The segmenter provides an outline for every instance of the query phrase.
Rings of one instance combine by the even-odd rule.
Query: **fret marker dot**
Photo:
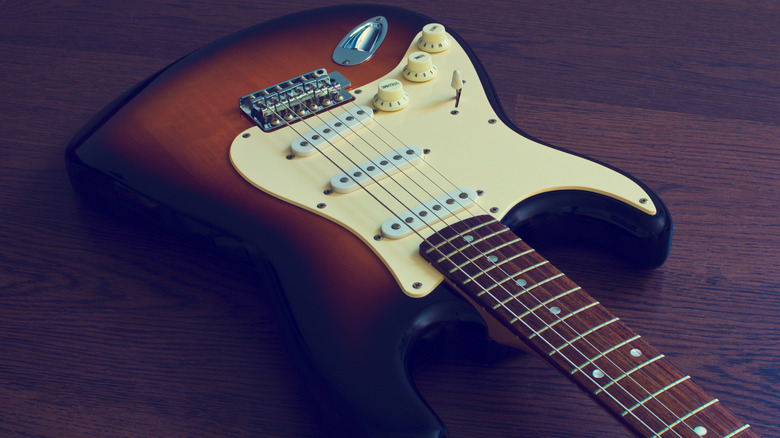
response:
[[[493,262],[491,263],[496,263],[498,261],[498,257],[494,255],[491,255],[487,257],[488,261]]]
[[[472,242],[474,239],[474,237],[470,235],[466,235],[462,237],[467,242]]]
[[[516,285],[523,287],[527,285],[527,281],[523,279],[519,279],[515,281]]]
[[[697,435],[702,436],[703,436],[707,434],[707,430],[706,428],[701,426],[698,426],[694,428],[694,431]]]
[[[641,350],[635,348],[631,350],[630,349],[630,354],[634,357],[640,357],[642,354]]]
[[[551,313],[556,315],[560,313],[561,311],[562,310],[558,307],[551,307],[550,310]]]
[[[600,370],[599,369],[595,369],[592,373],[593,377],[599,379],[603,377],[604,377],[604,373]]]

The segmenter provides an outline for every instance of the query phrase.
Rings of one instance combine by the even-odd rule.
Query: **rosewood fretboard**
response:
[[[710,396],[657,351],[583,290],[494,218],[485,215],[471,218],[451,225],[430,237],[421,245],[420,254],[437,268],[455,287],[480,305],[554,367],[578,385],[639,437],[757,437],[746,424],[740,422],[716,399]]]

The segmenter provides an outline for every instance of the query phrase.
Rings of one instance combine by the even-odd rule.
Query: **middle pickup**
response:
[[[406,145],[391,152],[367,161],[361,164],[336,175],[331,180],[330,184],[333,191],[337,193],[349,193],[363,187],[390,177],[410,167],[419,165],[424,160],[424,152],[419,146],[411,145]]]

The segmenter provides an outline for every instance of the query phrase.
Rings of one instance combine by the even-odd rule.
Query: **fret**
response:
[[[563,317],[562,317],[550,324],[549,324],[542,329],[534,332],[529,338],[529,339],[534,337],[571,317],[583,311],[595,306],[599,304],[599,302],[595,301],[591,303],[574,311]]]
[[[660,436],[673,428],[679,424],[683,423],[686,420],[699,412],[703,410],[720,401],[718,399],[714,399],[697,408],[685,415],[678,419],[673,423],[668,426],[664,429],[656,433],[656,436]]]
[[[518,272],[515,272],[501,280],[496,282],[484,289],[484,291],[477,295],[480,295],[494,288],[502,285],[508,281],[513,279],[530,271],[546,264],[550,262],[544,261],[536,264],[522,270]],[[500,264],[496,264],[496,268],[497,267],[504,263],[509,262],[519,257],[524,256],[535,251],[532,249],[518,254],[509,258]],[[477,277],[472,277],[464,282],[464,284],[469,282],[472,279]],[[524,287],[517,283],[515,284],[519,286]]]
[[[656,361],[666,356],[662,354],[659,354],[653,358],[640,364],[616,378],[614,378],[607,384],[602,386],[594,392],[594,395],[598,395],[601,391],[605,390],[625,377],[630,375],[644,367],[651,364]]]
[[[593,364],[598,359],[635,340],[640,338],[640,335],[636,335],[631,338],[625,340],[600,353],[596,356],[588,360],[584,363],[570,372],[570,374],[574,374],[589,364]]]
[[[744,425],[738,429],[724,436],[724,438],[732,438],[736,436],[742,432],[747,430],[751,426],[748,424]]]
[[[553,281],[563,276],[565,274],[560,273],[558,274],[536,283],[530,286],[531,287],[524,288],[516,294],[510,296],[506,299],[501,301],[492,307],[495,309],[505,305],[511,301],[515,300],[523,294],[524,294],[551,281]],[[477,295],[479,296],[491,289],[489,289]],[[535,268],[539,265],[534,265]],[[529,270],[533,268],[528,268]]]
[[[691,378],[690,376],[686,376],[677,380],[655,392],[622,413],[621,416],[625,416],[640,406],[655,398],[659,395],[665,392],[683,382]]]
[[[481,258],[485,258],[489,260],[489,255],[480,251],[473,247],[469,248],[465,247],[461,249],[469,249],[479,252],[474,256],[468,258],[465,262],[455,265],[455,268],[450,269],[450,273],[460,270],[468,265],[472,265],[475,261]],[[519,238],[515,241],[505,242],[497,246],[491,251],[495,251],[499,250],[504,247],[509,246],[521,240]],[[481,275],[485,273],[485,269],[480,269],[476,275],[477,276]],[[495,261],[491,261],[491,263],[495,263],[496,259]]]
[[[457,232],[453,236],[449,237],[434,245],[430,246],[430,248],[425,249],[425,254],[429,254],[434,251],[438,249],[442,246],[446,244],[450,244],[455,239],[462,236],[463,234],[476,231],[483,228],[496,224],[501,224],[494,219],[490,218],[488,221],[480,222],[475,226],[462,231],[463,232]],[[509,230],[501,225],[502,229],[497,232],[500,233]],[[462,224],[466,221],[464,221],[454,225]],[[454,228],[450,228],[454,231]]]
[[[522,314],[515,318],[509,321],[509,324],[513,324],[519,319],[521,319],[533,312],[534,312],[543,307],[547,308],[547,305],[555,301],[581,289],[579,286],[577,286],[555,296],[550,298],[547,300],[526,311]]]
[[[592,328],[582,333],[549,352],[547,356],[551,356],[556,353],[558,353],[562,349],[567,346],[571,345],[578,340],[612,323],[619,321],[619,318],[615,317]]]
[[[507,231],[505,228],[504,230],[500,230],[474,240],[470,241],[466,239],[469,235],[458,234],[454,237],[461,237],[467,244],[461,247],[457,247],[453,242],[454,238],[447,241],[449,244],[455,248],[452,251],[446,254],[442,255],[437,261],[437,263],[441,263],[442,261],[447,260],[463,251],[465,248],[472,247],[477,244],[484,242],[491,238],[499,235]],[[513,244],[518,242],[522,240],[518,237],[510,243]]]
[[[500,267],[507,263],[508,263],[517,258],[522,257],[535,251],[534,249],[530,249],[523,252],[515,254],[508,258],[498,263],[493,263],[495,265],[485,269],[475,275],[470,276],[464,283],[464,284],[476,279],[480,276],[488,273],[492,270]],[[504,283],[508,280],[516,276],[542,265],[550,263],[546,260],[517,273],[505,278],[499,282],[492,282],[493,284],[485,289],[489,290]],[[509,242],[501,247],[506,246],[516,242]]]

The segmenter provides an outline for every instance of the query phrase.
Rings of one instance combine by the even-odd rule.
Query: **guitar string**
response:
[[[356,183],[381,205],[384,208],[391,212],[396,218],[398,215],[390,209],[360,183],[356,181]],[[632,417],[636,418],[641,423],[649,430],[652,431],[654,430],[635,414],[636,413],[631,412]],[[604,392],[608,395],[620,406],[625,409],[628,409],[623,403],[608,392]],[[327,155],[323,154],[333,164],[343,173],[343,169],[329,157]],[[295,133],[302,137],[301,133],[290,124],[286,123]],[[555,347],[549,341],[539,334],[540,339],[546,342],[551,347]],[[585,376],[596,386],[601,387],[598,382],[596,382],[586,374]],[[527,322],[520,320],[525,324],[528,329],[535,333],[539,333],[527,324]],[[427,240],[415,230],[411,230],[423,240]],[[566,358],[572,366],[576,366],[574,362],[573,362],[564,355],[562,357]],[[470,278],[472,278],[470,274],[460,269],[464,274]],[[309,124],[303,120],[300,120],[306,125],[311,128]],[[312,146],[319,152],[322,153],[316,146]],[[333,148],[333,144],[328,140],[327,141]],[[437,231],[433,230],[435,234],[440,235]],[[272,110],[277,117],[279,116],[276,112]],[[446,257],[447,256],[439,251],[441,255]],[[513,313],[512,310],[507,308],[510,313]],[[479,284],[476,280],[474,284]],[[498,301],[494,296],[494,300]]]
[[[381,154],[376,147],[366,140],[358,133],[351,127],[347,127],[354,133],[370,147],[376,151],[376,152]],[[366,158],[368,158],[365,153],[364,153],[351,142],[350,141],[345,139],[346,142],[348,143],[356,150],[362,155]],[[613,362],[611,357],[607,356],[605,357],[617,368],[622,371],[623,371],[620,366],[619,366]],[[376,133],[374,131],[374,135],[382,141],[388,146],[390,146],[389,143]],[[592,363],[592,362],[589,357],[584,356],[580,351],[580,353],[586,361],[586,365],[588,363]],[[566,345],[571,345],[571,344],[567,339],[563,337],[558,334],[559,337],[564,341]],[[585,341],[592,346],[597,352],[600,352],[600,349],[596,347],[591,344],[589,339]],[[570,329],[575,333],[579,333],[579,331],[572,328],[568,323],[569,322],[565,322],[565,325],[569,326]],[[394,180],[395,179],[388,175],[392,181],[393,180],[397,184],[403,189],[405,189],[399,182]],[[527,294],[535,298],[539,303],[543,305],[538,298],[533,294],[531,293]],[[417,186],[422,188],[419,183],[418,183],[411,178],[409,176],[410,181],[414,182]],[[637,382],[633,379],[633,376],[630,376],[629,380],[633,380],[641,387],[643,386]],[[392,135],[392,132],[391,132],[386,128],[380,124],[379,125],[381,126],[388,132]],[[556,348],[561,355],[563,355],[564,354],[559,351],[563,348],[561,347]],[[677,415],[669,409],[667,408],[666,408],[672,415]],[[607,379],[614,381],[613,382],[613,383],[617,383],[614,379],[610,378]],[[322,119],[322,117],[317,114],[317,116],[321,121]],[[365,123],[361,122],[363,121],[358,120],[361,124],[365,126]],[[355,161],[351,159],[349,159],[354,165],[355,163]],[[357,104],[354,102],[353,101],[353,105],[357,108]],[[345,155],[346,154],[342,151],[338,151],[343,155]],[[605,341],[601,335],[600,333],[599,336],[603,340]],[[370,160],[369,158],[369,162],[372,162],[373,164],[377,164]],[[620,383],[616,385],[619,387],[621,387]],[[645,388],[645,392],[649,394],[649,393]],[[664,404],[659,401],[659,402],[662,406]],[[427,178],[432,181],[427,175],[426,176]],[[608,344],[611,345],[613,345],[612,344],[607,341]],[[450,184],[454,186],[455,185],[450,182]],[[453,215],[457,217],[457,213]],[[446,219],[442,220],[446,223]],[[311,127],[310,126],[307,122],[307,126]],[[543,324],[547,324],[543,321],[542,322]],[[659,422],[660,420],[663,424],[663,421],[659,419]],[[652,396],[651,396],[651,398],[656,398]],[[341,135],[343,139],[343,135],[339,134],[340,135]],[[415,198],[416,199],[417,199],[419,203],[419,199]],[[631,394],[629,393],[629,394],[633,396],[633,394]],[[327,123],[324,124],[327,126]],[[441,189],[439,185],[440,191]],[[537,316],[538,319],[538,315],[534,315]],[[329,144],[330,142],[332,146],[332,144],[330,141]],[[573,344],[572,347],[574,348]],[[368,130],[371,131],[371,129]],[[336,148],[337,150],[339,149],[337,148]],[[405,160],[407,159],[405,158],[404,158]],[[385,189],[386,191],[388,190],[386,189]],[[407,190],[406,190],[407,192],[409,191]],[[423,237],[421,236],[420,236],[421,238]],[[396,138],[398,141],[397,137]],[[628,391],[626,391],[627,392],[628,394]]]
[[[612,356],[604,355],[607,360],[619,370],[621,374],[618,380],[628,377],[628,380],[632,381],[644,391],[650,397],[644,403],[648,403],[651,399],[654,400],[671,414],[690,430],[693,431],[693,427],[690,425],[661,401],[657,397],[658,394],[652,394],[640,383],[635,380],[634,374],[642,375],[649,380],[659,383],[656,377],[648,375],[644,367],[627,373],[618,365],[612,360]],[[554,316],[566,326],[579,336],[570,340],[565,338],[558,333],[556,333],[564,342],[564,344],[553,349],[553,351],[561,355],[565,355],[561,351],[567,346],[571,346],[573,349],[578,350],[572,343],[578,340],[584,341],[595,350],[599,355],[595,357],[598,358],[604,353],[597,347],[592,344],[589,337],[595,335],[608,345],[612,346],[613,345],[610,341],[606,340],[599,330],[583,335],[580,331],[573,328],[568,322],[569,319],[560,315],[566,315],[562,313],[559,315]],[[512,297],[514,301],[516,301],[528,311],[528,313],[532,313],[536,316],[535,312],[541,308],[545,309],[549,311],[548,305],[540,300],[538,296],[532,292],[528,291],[525,286],[520,286],[523,291],[518,295],[526,294],[535,299],[539,306],[533,306],[536,310],[532,311],[520,301],[514,297]],[[586,363],[581,367],[574,367],[584,373],[583,367],[588,364],[594,365],[598,370],[603,372],[600,367],[596,366],[593,360],[583,354],[579,351],[576,351],[584,358]],[[376,124],[383,129],[400,144],[404,144],[395,134],[381,123],[376,120]],[[449,180],[431,164],[427,163],[430,168],[440,176],[449,184],[453,187],[457,186]],[[663,374],[668,377],[670,381],[679,379],[678,377],[670,374],[664,370],[658,370],[663,372]],[[496,266],[504,273],[507,278],[513,278],[519,275],[517,274],[510,275],[499,265]],[[612,382],[607,385],[615,384],[619,387],[623,388],[617,381],[605,373],[606,377]],[[723,422],[719,416],[718,421],[724,426],[724,430],[728,430],[730,426]],[[388,142],[378,134],[374,134],[389,147],[392,148]],[[464,248],[470,246],[480,252],[483,257],[486,254],[471,244],[467,244]],[[672,393],[666,395],[669,395],[679,403],[682,404],[677,396]],[[549,293],[543,285],[539,288],[552,298],[552,294]],[[421,171],[420,174],[424,176],[433,183],[436,184],[428,175]],[[689,394],[693,399],[693,394],[686,388],[682,388],[684,393]],[[630,359],[626,354],[620,351],[616,351],[625,359]],[[502,302],[498,298],[491,295],[498,305]],[[582,320],[578,314],[575,314],[573,319],[579,320],[581,323]],[[478,208],[487,214],[487,213],[481,205],[475,206]],[[511,296],[513,296],[503,287],[501,288]],[[599,386],[601,390],[607,392],[609,391]],[[467,210],[463,213],[470,214],[472,213]],[[520,275],[530,278],[526,275],[521,273]],[[662,355],[656,358],[662,358],[666,356]],[[659,418],[659,421],[665,424],[665,422]],[[352,105],[357,105],[354,101]],[[369,126],[367,130],[372,130]],[[548,325],[543,320],[543,324]],[[457,217],[459,213],[454,215]],[[551,324],[555,324],[558,322],[554,322]],[[643,407],[649,411],[644,405]],[[678,434],[675,430],[674,434]],[[663,387],[663,384],[658,385]],[[513,314],[516,318],[518,316]],[[636,398],[633,399],[638,402]],[[473,213],[471,216],[474,217]]]
[[[348,160],[354,164],[356,164],[355,161],[348,157],[347,157],[345,153],[334,146],[334,150],[335,149],[340,153],[345,156]],[[586,363],[590,363],[591,362],[587,356],[578,351],[583,357],[586,361]],[[559,334],[557,335],[565,342],[567,343],[565,344],[571,345],[571,343],[567,341],[568,340]],[[609,378],[609,380],[613,380],[613,384],[614,383],[619,387],[621,387],[621,385],[615,381],[614,380],[614,379]],[[351,144],[353,147],[354,148],[360,152],[358,148],[354,146],[351,142],[345,139],[346,142]],[[377,150],[375,147],[371,146],[371,144],[363,139],[366,143],[376,151]],[[537,316],[539,315],[533,315],[536,316],[542,323],[542,324],[546,325],[546,323]],[[322,117],[321,117],[318,112],[317,116],[321,121],[322,119]],[[599,351],[600,351],[600,349],[593,346],[594,350]],[[578,331],[570,327],[571,328],[573,332],[578,333]],[[311,128],[311,125],[308,124],[308,122],[303,123],[305,124]],[[329,157],[328,156],[329,161],[330,161],[335,164],[331,158]],[[626,393],[627,393],[633,397],[633,394],[629,393],[631,392],[626,391]],[[395,182],[400,185],[398,186],[404,188],[396,180]],[[374,133],[377,137],[381,139],[381,138],[378,134]],[[333,146],[332,142],[328,141],[329,145],[330,143],[332,147]],[[354,131],[355,130],[350,127],[348,128],[354,132]],[[387,206],[383,204],[382,203],[383,207],[385,207],[387,210]],[[424,241],[424,238],[417,233],[419,237],[420,236]],[[657,417],[657,415],[651,411],[652,414]],[[322,152],[317,147],[317,149],[321,154]],[[338,165],[337,167],[341,170],[344,171]],[[615,364],[615,366],[619,369],[621,368]],[[592,382],[595,384],[600,387],[596,382]],[[660,420],[663,424],[663,419],[662,421],[659,417],[659,422]],[[365,189],[366,188],[359,184],[361,187]],[[385,188],[384,187],[382,188],[386,190],[384,191],[389,191]],[[279,115],[276,113],[274,114],[278,117]],[[297,130],[293,130],[297,133],[299,132]],[[612,362],[611,358],[607,358],[611,361],[609,362]],[[365,154],[361,152],[361,154],[365,156]],[[529,295],[533,296],[533,294],[529,293]],[[572,345],[572,348],[577,348]],[[285,120],[284,119],[280,117],[281,120]],[[495,298],[498,303],[498,301],[494,296],[494,300]],[[387,142],[383,140],[386,144],[387,144]],[[363,124],[362,120],[360,123]],[[343,135],[339,134],[340,135],[341,135],[343,139]],[[375,198],[376,197],[372,195],[372,197],[373,197]],[[554,345],[550,344],[551,347]],[[565,354],[561,353],[562,356]],[[638,401],[636,398],[635,399],[635,401]],[[355,103],[354,105],[357,107],[357,106]],[[391,194],[391,196],[396,197]],[[587,377],[591,380],[593,380],[589,378],[591,377]],[[613,395],[609,394],[607,394],[611,396]],[[372,178],[372,180],[376,181]],[[444,222],[446,223],[446,219]],[[610,345],[612,344],[608,342]],[[673,411],[672,414],[674,415]],[[356,181],[355,181],[356,183],[358,182]],[[396,200],[398,200],[397,197]],[[565,324],[568,325],[568,324],[569,323]],[[552,331],[555,332],[555,330]],[[546,339],[545,342],[547,342]],[[590,343],[589,340],[588,343]],[[573,362],[572,365],[574,365]],[[385,129],[387,130],[386,127]],[[537,300],[538,302],[538,297]],[[645,426],[647,427],[646,424]],[[476,281],[475,283],[477,283]],[[327,123],[326,124],[327,126]],[[389,130],[388,131],[389,133]],[[392,136],[392,133],[391,134]],[[361,138],[362,140],[362,137]],[[389,144],[388,145],[389,147]],[[392,180],[392,177],[391,178]],[[381,187],[381,184],[380,185]],[[418,185],[419,187],[419,184]],[[396,216],[397,218],[397,215]],[[429,227],[430,229],[430,226]],[[491,295],[492,297],[492,294]],[[540,337],[541,339],[541,336]],[[548,343],[549,345],[549,342]],[[568,358],[567,359],[568,361]],[[641,385],[640,386],[641,388]],[[649,395],[649,392],[648,393]]]
[[[583,340],[597,352],[599,357],[603,355],[601,348],[594,346],[586,336],[578,336],[571,340],[568,339],[555,332],[564,342],[564,346],[554,347],[554,351],[561,355],[565,355],[561,351],[565,346],[569,346],[576,350],[585,360],[587,364],[591,364],[595,366],[595,364],[591,358],[587,357],[571,343],[577,340]],[[638,386],[644,390],[646,394],[651,396],[650,398],[655,400],[669,412],[692,430],[690,426],[679,418],[679,415],[675,413],[655,396],[650,393],[643,385],[636,381],[632,374],[626,372],[618,365],[614,362],[610,356],[604,355],[603,357],[605,358],[622,373],[620,378],[628,377],[628,379],[632,381]],[[520,286],[524,292],[537,301],[538,304],[542,306],[542,308],[549,310],[546,304],[539,299],[533,292],[529,292],[524,286]],[[576,334],[581,335],[580,331],[575,329],[569,324],[567,319],[563,319],[561,316],[557,315],[555,317],[572,331]],[[513,296],[513,300],[518,302],[527,310],[535,315],[546,327],[548,324],[542,320],[523,303],[501,286],[510,296]],[[388,129],[376,120],[376,124],[381,127],[397,141],[401,144],[405,144]],[[453,187],[457,186],[450,181],[433,166],[428,163],[432,170],[440,176],[449,184]],[[617,383],[617,380],[610,377],[604,373],[608,379],[634,398],[635,401],[639,402],[631,393],[623,388],[621,384]],[[442,191],[444,191],[437,183],[432,180],[430,176],[421,171],[420,174],[424,176]],[[596,334],[603,341],[612,347],[613,344],[605,339],[601,333],[590,332],[589,335]],[[374,135],[392,149],[392,146],[381,136],[374,131]],[[513,278],[519,274],[510,275],[499,265],[496,266],[502,271],[503,271],[507,278]],[[483,256],[486,254],[470,243],[465,246],[457,250],[470,246],[478,251]],[[640,368],[641,374],[651,380],[658,380],[653,377],[648,376],[644,370]],[[381,154],[376,148],[366,141],[367,144],[378,153]],[[491,294],[491,296],[499,305],[502,302]],[[574,317],[582,323],[582,319],[575,313]],[[664,424],[666,423],[653,413],[655,417]],[[373,132],[371,128],[361,122],[368,130]],[[462,213],[471,214],[472,218],[475,216],[467,210]],[[409,176],[409,179],[417,185],[421,186]],[[584,365],[580,367],[575,366],[575,368],[584,373],[581,369]],[[477,207],[487,214],[487,212],[480,206]],[[625,358],[629,357],[621,352],[620,354]],[[353,101],[352,104],[357,108],[357,103]],[[459,212],[452,215],[456,217],[461,213]],[[540,286],[541,289],[546,292],[544,286]],[[603,372],[597,365],[596,367],[599,371]],[[360,136],[361,135],[353,130],[356,135]],[[480,286],[484,291],[484,288],[481,284]],[[672,394],[671,394],[674,398],[678,398]],[[648,411],[653,412],[645,407]],[[448,223],[444,219],[443,222]],[[607,392],[604,388],[600,388]],[[522,294],[517,294],[518,296]]]
[[[552,331],[556,333],[566,344],[570,346],[574,349],[585,359],[586,363],[592,363],[590,359],[581,352],[564,337],[555,331],[554,327],[549,327]],[[359,186],[378,202],[386,209],[392,213],[395,217],[400,219],[397,214],[392,211],[386,204],[382,202],[374,195],[367,190],[366,187],[361,184],[357,181],[355,181]],[[318,152],[322,154],[333,164],[340,170],[344,173],[347,173],[331,158],[326,154],[325,154],[318,148],[312,144],[312,145]],[[382,186],[379,182],[369,175],[372,181],[378,184],[378,186],[382,187],[386,192],[403,206],[404,204],[394,195],[386,188]],[[357,166],[357,164],[354,160],[349,157],[342,151],[335,147],[331,141],[326,139],[327,142],[336,150],[346,158],[353,164]],[[596,386],[600,388],[604,389],[599,383],[595,381],[586,374],[584,373],[592,383]],[[648,426],[631,411],[632,416],[636,417],[645,427],[652,431],[653,429]],[[286,125],[290,127],[295,132],[300,136],[303,137],[298,130],[294,128],[291,124],[285,121]],[[345,139],[343,135],[339,133],[338,135],[357,150],[360,150],[355,146],[349,140]],[[279,120],[286,120],[277,113],[273,109],[269,108]],[[625,408],[626,407],[611,395],[608,391],[604,390],[604,392]],[[545,342],[551,347],[555,348],[556,347],[543,337],[544,336],[539,335],[540,339],[544,339]],[[608,380],[612,381],[617,386],[622,388],[622,386],[614,379],[608,376]],[[566,358],[566,360],[570,362],[576,369],[577,367],[571,360],[562,353],[561,352],[561,356]],[[656,414],[645,407],[648,411],[660,421],[665,424],[665,422],[659,418],[658,418]],[[498,299],[486,290],[485,290],[497,303],[501,303]],[[548,324],[543,321],[538,315],[534,314],[535,317],[540,320],[543,325],[547,326]],[[425,238],[419,234],[416,230],[412,229],[412,231],[416,234],[423,240],[425,240]],[[631,396],[634,400],[638,402],[638,401],[629,391],[623,390]],[[321,116],[321,112],[315,114],[318,119],[323,120]],[[401,187],[403,188],[403,186],[392,178],[392,176],[388,175],[389,178],[394,181]],[[425,224],[431,231],[438,234],[435,230],[433,230],[429,224]],[[524,320],[523,322],[528,328],[536,333],[536,331],[529,326],[527,324]],[[516,299],[523,307],[526,307],[526,310],[530,310],[523,303]],[[309,123],[302,119],[305,125],[312,128]],[[400,142],[400,140],[395,137],[390,131],[383,127],[387,131]],[[375,150],[377,149],[369,144],[371,143],[364,140],[371,147]],[[482,289],[485,287],[478,283],[480,282],[475,281],[475,284],[479,284]],[[515,314],[503,304],[501,305],[506,308],[511,313]],[[596,351],[600,351],[600,349],[596,347],[591,345]],[[378,134],[374,133],[377,138],[383,139]],[[613,363],[619,370],[624,371],[620,367]],[[457,213],[450,212],[452,215],[457,217]],[[529,295],[532,296],[539,301],[533,294],[529,292]],[[573,332],[578,333],[578,331],[573,329],[569,326]],[[483,252],[475,247],[481,254]],[[512,294],[505,290],[511,297]],[[673,415],[675,415],[672,411],[667,408]],[[348,128],[352,131],[355,132],[351,127]],[[611,363],[611,358],[604,356],[609,359]],[[353,100],[353,105],[357,106]],[[386,141],[382,140],[386,143],[389,147],[389,145]],[[331,112],[330,108],[327,112]],[[301,104],[300,99],[296,99],[300,102]],[[405,174],[405,171],[400,173]],[[446,220],[441,220],[446,223]],[[641,384],[636,383],[641,387]],[[358,121],[362,124],[364,122]],[[503,272],[507,275],[509,273]],[[650,393],[646,390],[645,390],[648,394]],[[452,184],[449,180],[448,183]],[[563,322],[568,325],[564,320]],[[403,220],[401,223],[405,223]],[[504,289],[503,285],[501,289]],[[441,255],[446,257],[444,254]],[[608,343],[610,342],[604,340]],[[464,274],[468,274],[464,272]],[[378,125],[382,126],[381,124]],[[589,341],[586,342],[590,343]],[[500,269],[503,270],[503,268]],[[289,100],[288,103],[289,105]],[[513,315],[516,316],[518,315]]]
[[[643,390],[646,394],[650,396],[645,402],[646,403],[651,400],[654,400],[676,418],[685,426],[692,430],[694,428],[678,417],[680,416],[671,410],[671,409],[658,399],[656,394],[652,394],[640,383],[634,378],[634,373],[641,371],[638,375],[642,375],[652,381],[658,382],[657,377],[649,376],[644,368],[627,373],[618,365],[612,360],[612,356],[606,355],[605,358],[622,373],[618,380],[627,377],[629,378],[626,380],[632,381]],[[561,351],[565,346],[570,346],[576,349],[571,343],[577,340],[582,339],[598,353],[600,353],[598,357],[602,355],[601,349],[593,345],[590,341],[590,339],[584,336],[578,336],[570,340],[565,338],[558,334],[558,335],[564,342],[564,344],[554,349],[553,351],[561,355],[565,355]],[[535,299],[542,308],[548,309],[547,305],[543,302],[532,292],[528,292],[525,287],[521,286],[524,292]],[[378,121],[375,121],[377,125],[382,128],[400,144],[405,144],[391,131]],[[362,121],[360,123],[370,131],[372,131],[376,137],[390,148],[392,149],[392,147],[382,136],[375,132]],[[434,167],[429,163],[427,163],[429,167],[446,181],[451,187],[458,187],[449,180]],[[568,322],[568,319],[563,319],[559,316],[556,315],[559,321],[562,321],[564,325],[569,327],[575,334],[582,335],[579,330],[574,329]],[[431,177],[421,170],[420,174],[427,178],[432,183],[443,192],[446,190],[440,187]],[[584,373],[584,371],[579,368],[582,368],[589,363],[595,366],[595,363],[588,357],[578,351],[587,362],[581,367],[576,369]],[[362,138],[358,132],[351,128],[351,130],[379,154],[381,155],[381,151]],[[596,336],[609,345],[614,346],[611,342],[607,341],[599,331]],[[607,375],[606,377],[613,383],[617,384],[617,387],[622,387],[616,380]],[[662,370],[664,374],[672,379],[676,380],[678,376],[672,376],[667,373],[666,370]],[[420,188],[422,186],[410,177],[407,177]],[[679,402],[679,398],[671,392],[670,396]],[[626,354],[622,352],[617,352],[624,358],[629,358]],[[471,246],[480,251],[481,255],[486,255],[477,248],[470,244],[466,246]],[[481,205],[476,206],[487,214],[487,213]],[[582,321],[579,315],[575,314],[575,319]],[[501,268],[509,279],[514,276],[509,276],[508,273]],[[352,104],[357,108],[357,103],[353,101]],[[457,217],[461,213],[455,213],[453,216]],[[600,367],[596,367],[599,371],[603,372]],[[516,299],[519,303],[525,307],[523,303]],[[690,393],[686,388],[683,392]],[[498,299],[493,297],[496,302],[499,303]],[[593,335],[594,331],[590,333],[586,335]],[[666,423],[659,418],[659,420],[664,424]],[[471,214],[468,210],[464,213]],[[545,290],[544,285],[540,289]],[[538,310],[539,306],[534,306]],[[446,218],[443,222],[447,223]],[[675,430],[674,434],[678,434]],[[646,409],[648,407],[642,406]],[[526,306],[526,310],[529,310]],[[547,324],[542,321],[543,324]],[[662,354],[660,357],[664,357]]]
[[[341,133],[332,126],[327,124],[333,120],[325,121],[322,117],[320,112],[315,112],[313,115],[321,121],[321,123],[331,129],[357,152],[383,173],[385,177],[392,181],[409,195],[419,204],[423,204],[422,200],[412,193],[396,180],[393,175],[388,173],[382,169],[382,166],[374,162],[375,158],[369,157]],[[350,175],[328,155],[310,141],[309,143],[315,150],[321,154],[344,174],[351,179],[362,189],[378,202],[396,218],[399,220],[399,223],[408,227],[423,240],[425,238],[390,208],[386,204],[382,202],[362,184]],[[435,232],[431,225],[426,223],[414,210],[407,207],[397,196],[384,186],[373,176],[366,172],[364,172],[368,178],[404,208],[405,208],[426,227],[433,232]],[[331,140],[322,137],[330,146],[345,158],[355,167],[362,170],[361,166],[348,154],[336,147]],[[351,126],[345,125],[348,129],[376,152],[382,154],[371,143],[362,138]],[[307,140],[305,136],[285,121],[286,124],[303,139]],[[406,174],[391,159],[389,163],[398,170],[401,174]],[[312,131],[317,132],[304,118],[300,120]],[[429,207],[422,205],[425,208],[432,214],[436,215],[438,214]],[[441,206],[449,211],[450,214],[454,214],[445,203]],[[409,158],[401,154],[401,159],[409,163]],[[297,100],[299,104],[306,105],[298,97],[292,96]],[[283,120],[276,111],[270,109],[276,116]],[[356,118],[356,121],[365,127],[366,126],[361,120]],[[456,197],[452,200],[464,207]],[[429,195],[431,194],[424,188],[418,184],[419,187]],[[361,110],[360,106],[354,105],[357,109]],[[414,151],[405,145],[408,151]],[[332,109],[328,109],[326,112],[331,113]]]

